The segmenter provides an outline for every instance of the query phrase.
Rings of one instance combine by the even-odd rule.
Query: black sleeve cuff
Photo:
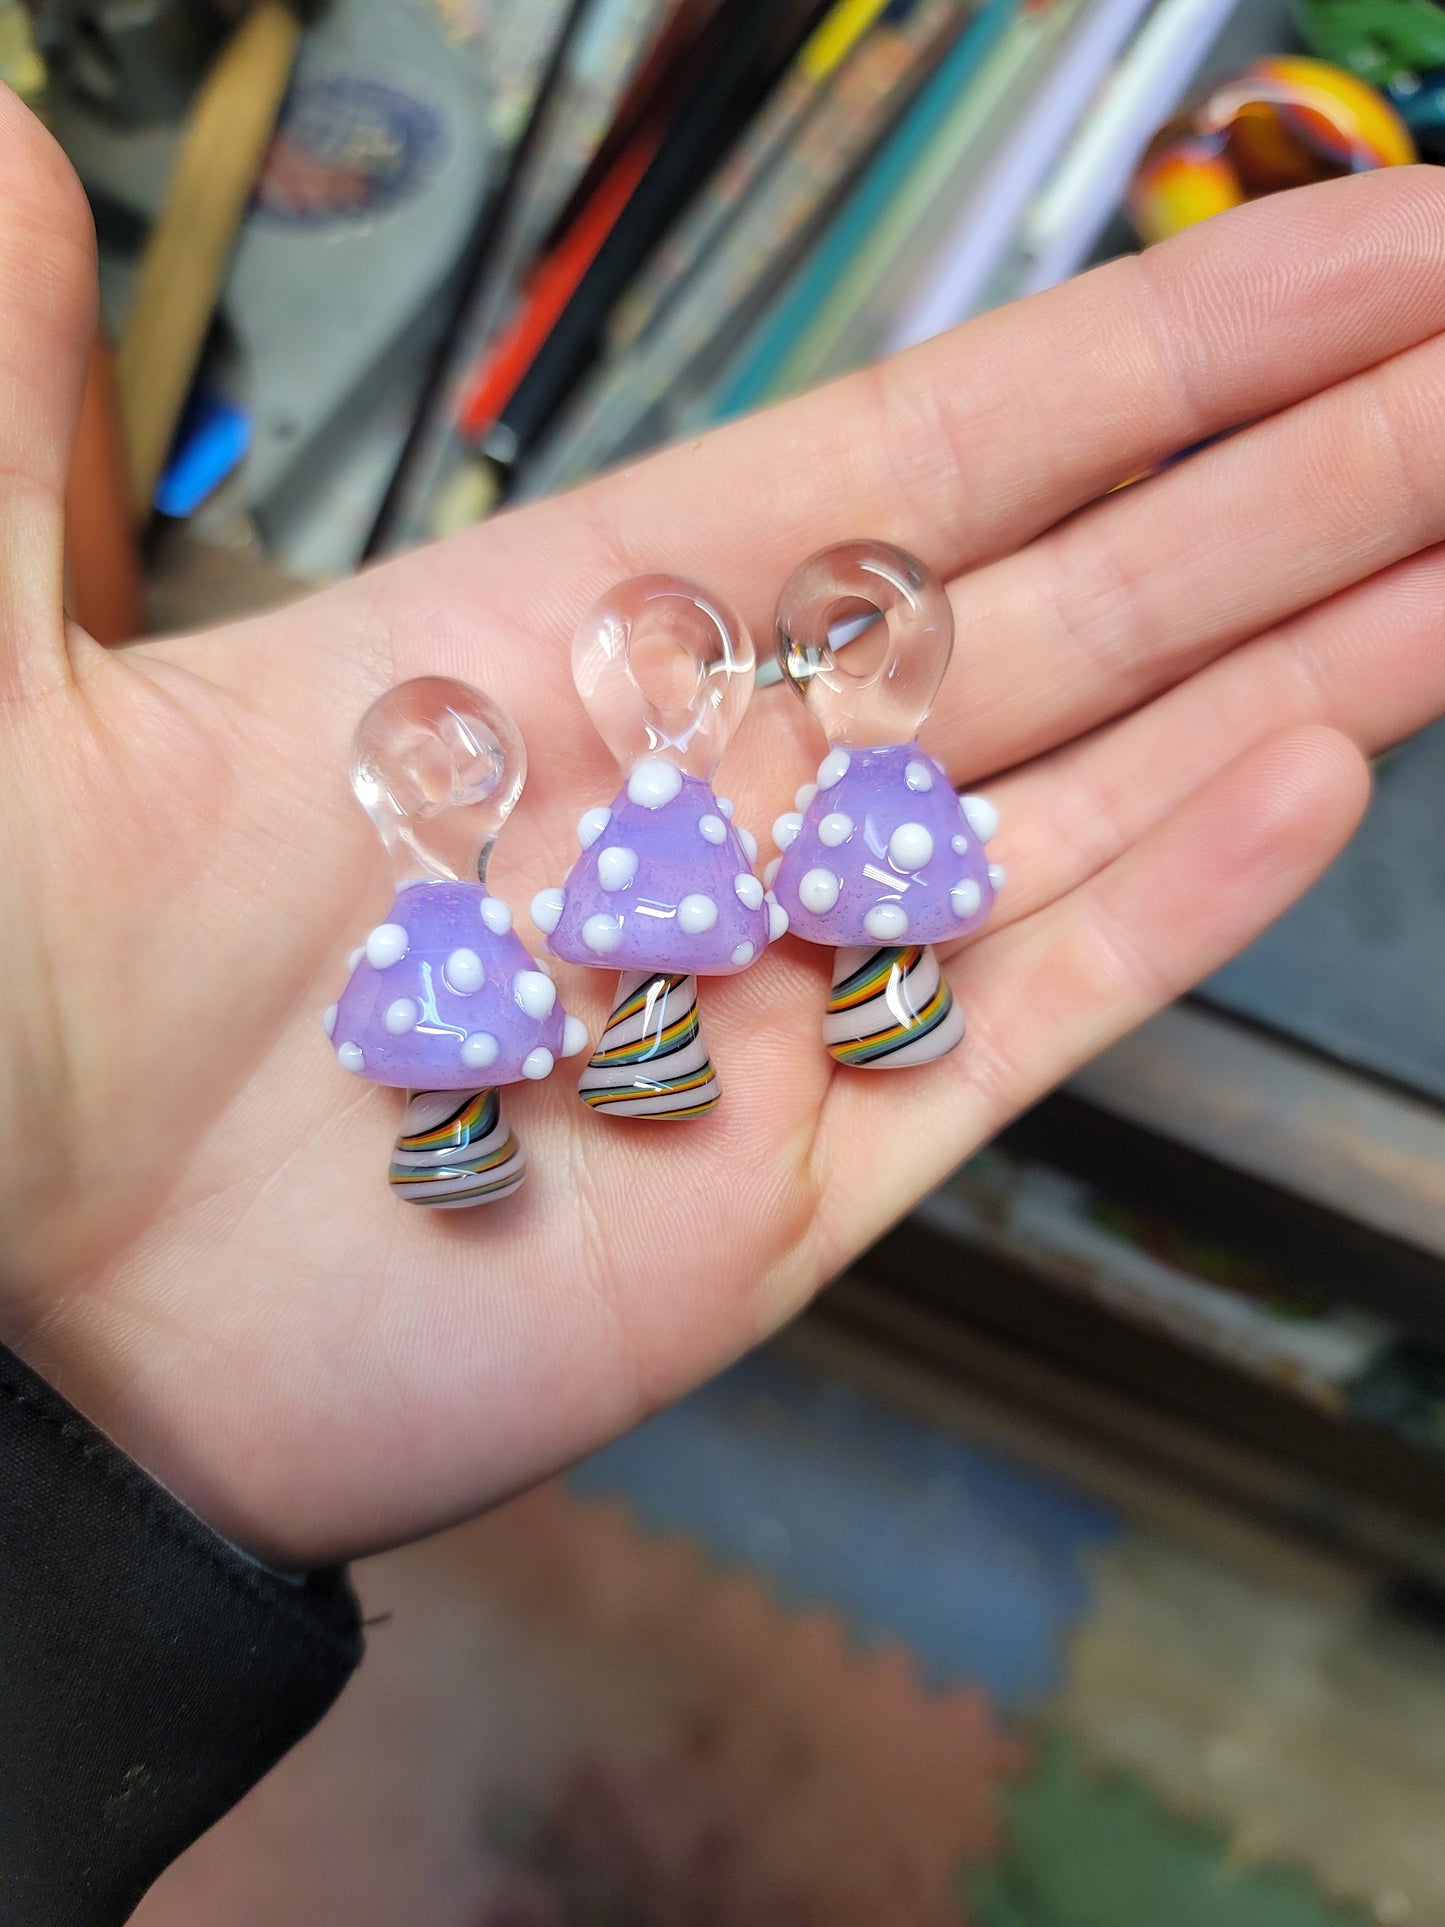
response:
[[[0,1346],[0,1920],[32,1927],[110,1927],[125,1920],[159,1873],[248,1790],[330,1707],[360,1659],[362,1641],[356,1600],[342,1571],[314,1573],[292,1583],[248,1561],[151,1480],[26,1367]]]

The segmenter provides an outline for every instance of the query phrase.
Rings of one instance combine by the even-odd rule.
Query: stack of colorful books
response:
[[[539,29],[535,92],[477,259],[374,534],[372,550],[396,548],[483,515],[500,502],[548,494],[622,460],[922,340],[997,302],[1065,278],[1091,259],[1151,134],[1187,93],[1240,3],[1236,0],[761,0],[581,0]]]

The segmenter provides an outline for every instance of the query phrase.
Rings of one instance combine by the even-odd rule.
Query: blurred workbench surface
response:
[[[1377,770],[1375,796],[1362,828],[1319,883],[1261,939],[1203,986],[1198,998],[1165,1014],[1081,1073],[1071,1088],[1098,1106],[1385,1234],[1445,1258],[1445,813],[1445,726],[1436,725],[1385,758]]]
[[[1439,1257],[1445,1257],[1445,1113],[1439,1106],[1192,1002],[1172,1008],[1090,1064],[1071,1081],[1070,1089],[1088,1102],[1226,1165]]]

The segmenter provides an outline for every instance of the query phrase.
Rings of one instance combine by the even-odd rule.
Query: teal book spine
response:
[[[988,0],[926,85],[906,117],[742,351],[714,387],[693,426],[701,427],[734,417],[765,402],[796,341],[877,221],[886,218],[889,204],[957,106],[959,97],[1017,16],[1020,0]]]

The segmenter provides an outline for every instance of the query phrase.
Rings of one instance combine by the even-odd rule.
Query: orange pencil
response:
[[[467,439],[480,439],[496,422],[546,338],[567,305],[641,179],[659,144],[659,131],[647,125],[634,135],[561,238],[535,271],[518,312],[474,371],[459,407],[459,430]]]

